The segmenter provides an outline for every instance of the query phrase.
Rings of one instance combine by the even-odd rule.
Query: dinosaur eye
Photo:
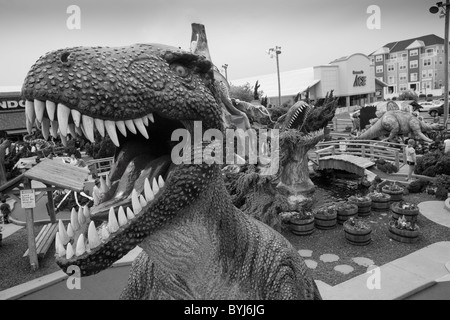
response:
[[[174,65],[174,69],[177,74],[182,77],[186,77],[188,75],[188,71],[184,66],[180,65],[176,65],[175,67]]]

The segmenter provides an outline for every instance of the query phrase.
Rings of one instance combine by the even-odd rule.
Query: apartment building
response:
[[[444,85],[444,39],[432,34],[420,37],[388,43],[368,56],[373,64],[376,79],[380,80],[387,83],[384,94],[385,98],[390,98],[398,95],[402,92],[408,90],[412,90],[419,94],[426,94],[441,95]]]

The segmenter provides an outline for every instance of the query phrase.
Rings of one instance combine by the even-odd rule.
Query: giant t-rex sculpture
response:
[[[417,137],[427,142],[432,142],[433,140],[424,135],[424,133],[439,129],[442,127],[438,124],[429,124],[419,119],[409,112],[401,111],[395,110],[397,111],[387,111],[368,129],[356,138],[362,140],[368,140],[381,137],[388,135],[388,137],[384,140],[391,140],[399,135],[410,136],[414,138]]]
[[[121,296],[125,299],[320,299],[320,294],[304,262],[288,241],[274,230],[244,214],[233,206],[226,191],[219,166],[215,164],[173,164],[170,157],[174,143],[171,136],[175,129],[186,129],[193,136],[194,121],[202,121],[202,129],[223,129],[222,107],[224,94],[215,80],[213,64],[202,56],[164,45],[150,44],[139,44],[126,47],[79,47],[53,51],[40,58],[30,69],[23,84],[22,94],[26,101],[26,115],[31,124],[37,119],[46,135],[51,130],[65,136],[69,130],[82,133],[92,141],[95,129],[103,136],[106,132],[117,147],[115,165],[106,181],[101,181],[99,204],[89,214],[86,209],[72,215],[70,229],[61,224],[56,240],[58,265],[67,273],[70,266],[79,266],[82,276],[87,276],[104,270],[136,246],[142,247],[143,251],[133,264],[128,283]]]

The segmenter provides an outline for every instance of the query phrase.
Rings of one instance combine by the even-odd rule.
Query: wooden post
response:
[[[51,223],[56,223],[56,219],[55,212],[53,196],[53,190],[49,190],[48,192],[47,190],[47,195],[48,201],[47,205],[48,213],[49,214]],[[49,188],[51,188],[53,186],[47,185],[45,185]]]
[[[399,153],[397,150],[395,153],[395,165],[396,165],[399,170],[400,168],[400,166],[399,161],[400,163],[399,159],[400,161]]]
[[[365,147],[363,144],[362,147],[361,154],[364,159],[365,157]]]
[[[39,264],[38,259],[36,247],[34,229],[34,215],[33,210],[32,208],[28,209],[29,208],[25,209],[26,215],[26,225],[28,237],[29,258],[30,260],[31,270],[35,271],[39,268]],[[31,184],[29,180],[30,179],[25,179],[24,182],[24,188],[27,189],[31,189]]]

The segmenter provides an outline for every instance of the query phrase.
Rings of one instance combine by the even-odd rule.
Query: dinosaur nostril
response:
[[[65,52],[63,53],[62,53],[60,58],[61,62],[66,63],[68,62],[68,59],[71,53],[69,52]]]

